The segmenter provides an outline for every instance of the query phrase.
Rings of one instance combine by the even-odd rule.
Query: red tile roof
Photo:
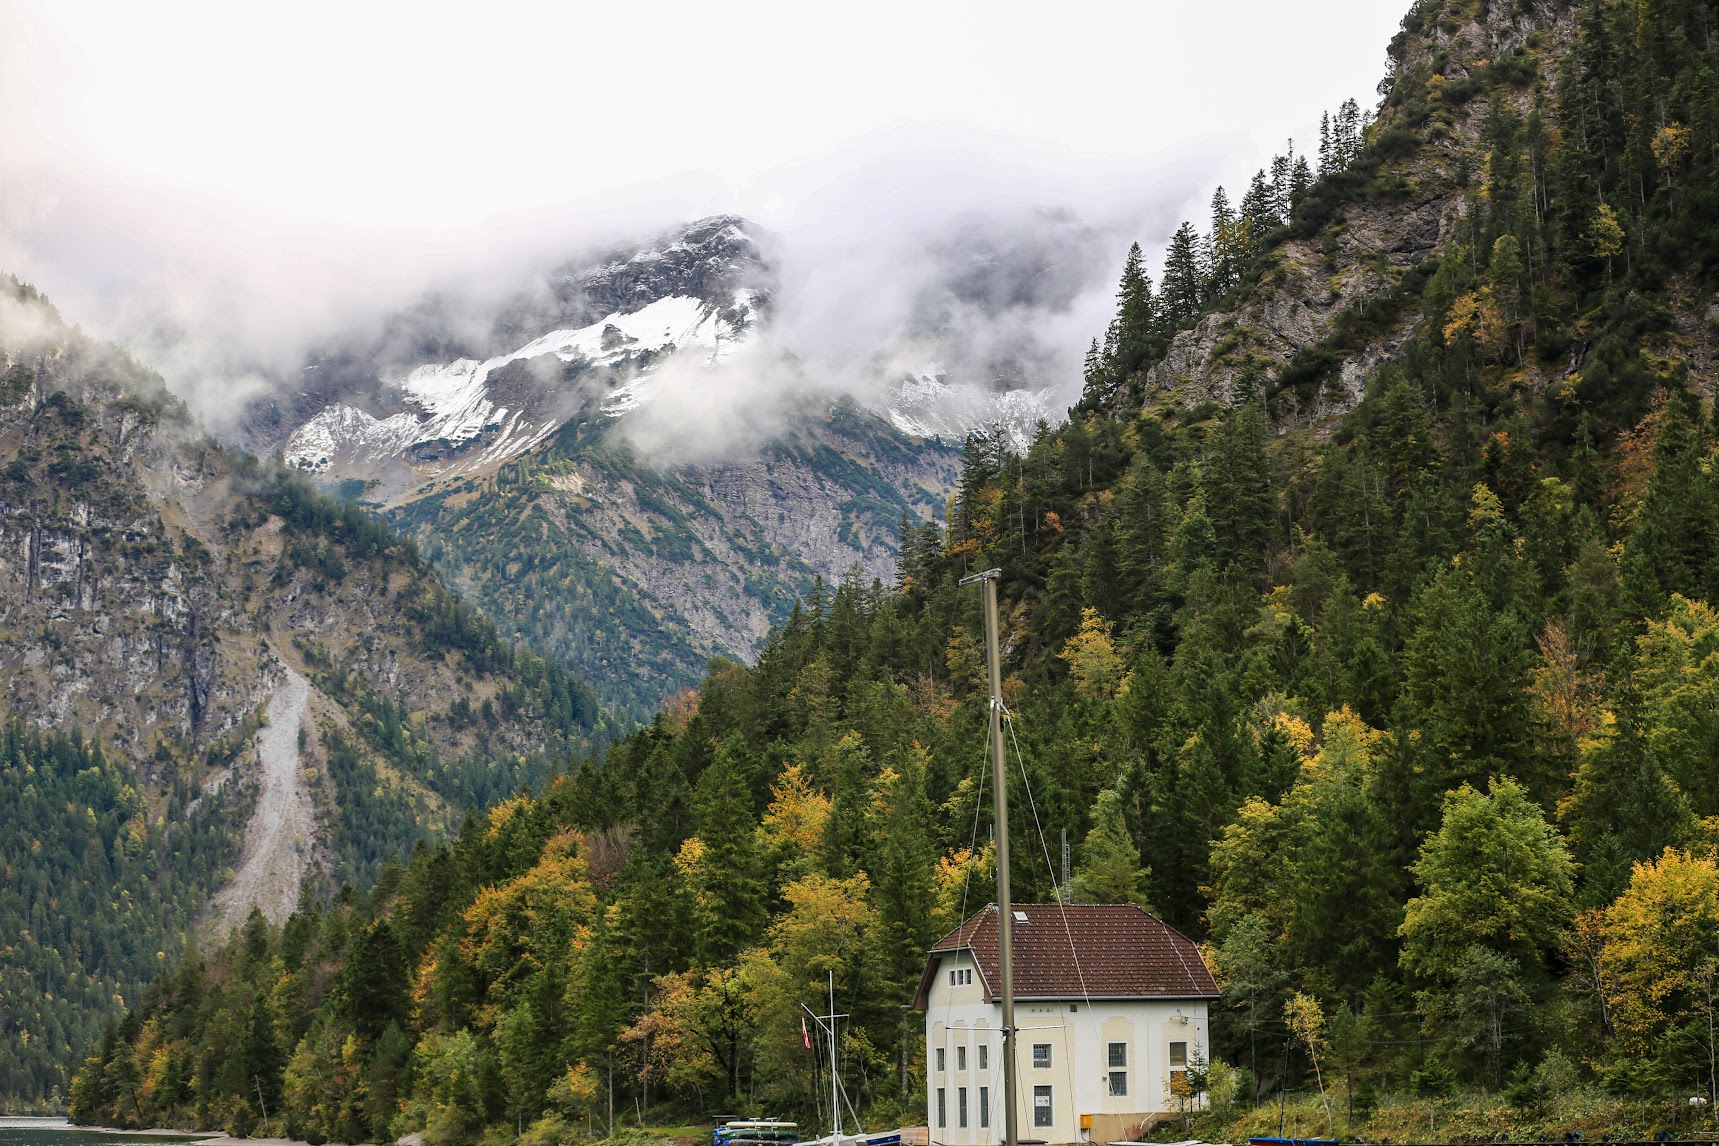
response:
[[[1189,939],[1152,914],[1132,905],[1015,905],[1016,919],[1013,929],[1014,983],[1016,999],[1145,998],[1216,998],[1220,991],[1197,948]],[[974,955],[989,999],[1000,1000],[997,908],[988,905],[931,948],[916,1003],[921,1010],[927,1005],[929,989],[943,956],[966,949]]]

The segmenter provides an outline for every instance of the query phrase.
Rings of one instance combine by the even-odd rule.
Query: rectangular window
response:
[[[978,1088],[979,1124],[980,1128],[990,1128],[989,1087],[982,1086]]]
[[[1128,1044],[1124,1042],[1109,1042],[1108,1047],[1108,1066],[1113,1069],[1127,1068],[1127,1056]]]
[[[1108,1091],[1110,1096],[1127,1096],[1127,1071],[1110,1071],[1108,1077]]]
[[[1169,1066],[1174,1067],[1185,1067],[1187,1063],[1187,1042],[1170,1042],[1169,1047]]]
[[[977,1048],[977,1068],[982,1071],[988,1070],[988,1044],[980,1043]]]
[[[965,1086],[957,1089],[957,1105],[958,1127],[965,1129],[968,1125],[968,1090]]]
[[[957,1071],[967,1071],[967,1046],[956,1046],[956,1067]]]
[[[1035,1127],[1050,1127],[1054,1125],[1054,1113],[1052,1105],[1052,1087],[1045,1085],[1033,1087],[1033,1111]]]
[[[938,1073],[943,1073],[946,1069],[946,1052],[945,1048],[940,1047],[935,1049],[935,1068]]]
[[[1051,1057],[1052,1045],[1047,1043],[1034,1043],[1032,1049],[1032,1066],[1036,1069],[1049,1069],[1052,1064]]]
[[[940,1087],[936,1089],[937,1109],[937,1125],[941,1128],[947,1128],[947,1100],[946,1089]]]

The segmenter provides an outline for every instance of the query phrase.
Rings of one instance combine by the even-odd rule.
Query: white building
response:
[[[1181,1109],[1171,1079],[1193,1059],[1209,1055],[1208,1006],[1219,990],[1194,943],[1147,911],[1128,905],[1031,905],[1014,908],[1013,941],[1017,1034],[1018,1132],[1021,1140],[1065,1144],[1139,1139],[1144,1125]],[[1000,979],[997,908],[990,905],[932,947],[916,1000],[925,1015],[928,1114],[931,1142],[955,1146],[987,1146],[1003,1139]]]

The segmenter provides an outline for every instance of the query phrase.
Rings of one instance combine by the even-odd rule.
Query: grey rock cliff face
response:
[[[1354,306],[1390,296],[1411,268],[1444,249],[1457,232],[1464,214],[1465,180],[1478,163],[1479,135],[1486,101],[1477,99],[1454,109],[1449,128],[1422,128],[1423,143],[1412,155],[1385,163],[1380,179],[1395,188],[1390,194],[1370,194],[1348,205],[1316,237],[1285,239],[1270,255],[1260,280],[1232,310],[1207,314],[1196,326],[1177,335],[1164,358],[1147,372],[1144,388],[1146,404],[1194,406],[1210,400],[1231,405],[1244,390],[1260,391],[1301,350],[1331,336]],[[1407,37],[1397,74],[1407,76],[1436,56],[1440,60],[1440,84],[1463,79],[1501,54],[1524,48],[1535,36],[1554,60],[1574,33],[1571,15],[1545,0],[1529,5],[1480,4],[1466,22],[1440,24],[1418,37]],[[1343,362],[1315,398],[1287,411],[1289,424],[1316,425],[1357,405],[1367,380],[1401,351],[1419,317],[1412,305],[1391,329],[1343,352]],[[1393,126],[1391,110],[1367,129],[1374,135]],[[1531,94],[1523,88],[1510,97],[1525,111]]]

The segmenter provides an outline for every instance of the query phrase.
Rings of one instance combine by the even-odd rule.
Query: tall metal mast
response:
[[[1018,1146],[1018,1122],[1015,1039],[1016,1031],[1012,959],[1012,900],[1010,895],[1006,752],[1003,737],[1004,708],[1001,685],[997,591],[1000,569],[991,569],[960,579],[960,586],[982,583],[990,701],[989,731],[992,750],[992,780],[994,806],[1003,1038],[1004,1146]]]
[[[836,1035],[837,1016],[834,1010],[835,1001],[833,983],[833,968],[829,972],[829,1030],[833,1125],[833,1142],[839,1144],[842,1132],[839,1076],[836,1069],[838,1049]]]

